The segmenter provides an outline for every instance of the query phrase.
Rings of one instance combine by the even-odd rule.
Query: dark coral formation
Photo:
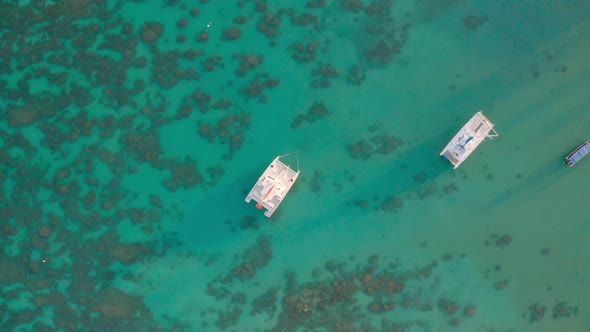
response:
[[[221,38],[222,40],[231,41],[238,40],[241,36],[241,31],[239,28],[235,27],[230,27],[224,30]]]
[[[380,205],[380,209],[384,211],[391,212],[397,212],[402,208],[404,204],[402,199],[398,197],[387,197]]]
[[[159,135],[157,132],[152,130],[153,131],[137,132],[129,133],[121,137],[120,142],[126,149],[129,154],[134,157],[137,162],[142,163],[146,162],[151,163],[156,162],[161,156],[162,150]]]
[[[532,304],[529,308],[529,320],[531,323],[539,321],[543,319],[545,315],[547,310],[546,306],[543,305],[537,302],[538,303]]]
[[[291,331],[300,325],[310,329],[325,328],[340,331],[354,330],[362,320],[362,316],[356,302],[355,294],[362,292],[371,299],[366,308],[366,312],[379,315],[385,312],[395,310],[398,305],[403,305],[406,310],[411,309],[423,311],[431,311],[431,305],[421,303],[420,299],[411,291],[406,291],[405,283],[415,283],[417,279],[429,278],[418,271],[398,271],[393,264],[390,268],[380,269],[377,256],[372,256],[368,263],[362,265],[351,271],[344,270],[344,265],[329,261],[326,266],[329,276],[321,281],[313,281],[298,285],[295,273],[286,273],[287,288],[283,301],[283,310],[279,316],[279,323],[277,327],[281,330]],[[423,324],[419,321],[403,321],[389,322],[391,330],[402,330]],[[365,329],[372,330],[367,325]]]
[[[443,188],[443,192],[444,194],[448,194],[459,191],[458,190],[458,187],[456,183],[450,183],[452,184],[445,185]]]
[[[372,156],[374,152],[374,147],[370,143],[365,140],[359,140],[347,146],[347,148],[350,156],[354,159],[368,160]]]
[[[235,276],[235,271],[225,276],[221,275],[208,284],[208,293],[218,301],[225,304],[225,311],[212,311],[217,314],[213,319],[220,329],[229,329],[240,325],[240,313],[249,311],[251,315],[277,322],[272,326],[268,326],[269,331],[295,331],[301,328],[313,330],[354,331],[360,329],[368,331],[409,331],[413,329],[425,332],[428,325],[426,320],[396,319],[373,326],[367,315],[382,315],[400,308],[405,311],[430,312],[437,306],[449,319],[449,324],[454,325],[460,324],[462,319],[469,319],[477,314],[474,303],[461,304],[440,296],[435,304],[429,297],[422,297],[423,289],[432,289],[440,280],[433,277],[438,261],[417,268],[403,269],[397,261],[387,261],[374,254],[363,263],[354,263],[350,266],[345,262],[327,261],[323,267],[313,269],[313,280],[298,282],[298,274],[293,271],[286,271],[284,283],[281,287],[269,287],[262,289],[249,305],[250,309],[246,308],[244,296],[240,291],[232,292]],[[251,254],[253,249],[264,257],[267,250],[258,244],[245,250]],[[255,277],[242,279],[239,284],[256,283]],[[235,259],[235,263],[241,266],[245,257]],[[203,311],[201,316],[207,316],[210,311]],[[361,294],[367,301],[358,301]],[[210,324],[205,320],[204,326]]]
[[[460,310],[460,308],[458,304],[452,301],[445,299],[440,299],[437,304],[440,311],[447,315],[452,315],[456,313]]]
[[[253,278],[256,274],[258,269],[265,267],[269,263],[272,258],[272,249],[270,240],[266,237],[261,236],[257,239],[257,243],[255,245],[244,250],[241,258],[241,262],[233,270],[232,276],[243,281]]]
[[[307,63],[311,62],[315,59],[318,48],[319,50],[320,43],[316,41],[306,43],[300,42],[295,44],[290,47],[291,53],[292,58],[296,61],[300,63]]]
[[[553,319],[560,318],[570,317],[574,317],[578,315],[578,307],[576,306],[572,306],[565,302],[561,301],[554,305],[553,310],[552,317]]]
[[[255,69],[261,65],[264,61],[264,55],[242,54],[233,54],[232,58],[239,61],[240,65],[236,71],[236,75],[240,77],[244,76],[250,71]]]
[[[393,61],[394,57],[401,52],[403,47],[408,39],[408,34],[409,24],[401,21],[393,15],[393,10],[394,2],[391,0],[383,0],[366,2],[355,0],[345,0],[340,2],[341,10],[348,11],[354,13],[356,18],[354,24],[361,32],[353,40],[359,52],[368,65],[384,65]]]
[[[475,31],[483,25],[488,21],[488,17],[487,16],[483,16],[469,15],[471,16],[466,16],[463,20],[463,24],[465,28],[471,31]]]
[[[166,162],[166,168],[170,173],[170,177],[163,180],[163,186],[170,191],[175,191],[179,189],[187,190],[204,182],[204,178],[196,166],[197,161],[187,156],[184,160],[170,160]]]
[[[310,84],[311,88],[326,88],[330,87],[331,83],[331,79],[339,77],[340,73],[337,69],[328,64],[324,64],[320,63],[319,67],[312,69],[312,77],[314,78]]]
[[[509,245],[512,241],[512,236],[509,234],[504,234],[502,235],[496,239],[496,246],[501,247],[499,248],[504,248]]]
[[[510,283],[509,280],[505,279],[503,280],[501,280],[494,283],[494,287],[497,291],[505,289],[509,284]]]
[[[204,93],[186,96],[183,103],[171,111],[174,101],[169,100],[159,89],[171,89],[187,80],[199,80],[203,74],[197,72],[191,62],[202,55],[207,67],[218,69],[224,62],[205,50],[190,48],[185,34],[191,26],[191,18],[180,17],[172,26],[153,20],[135,23],[117,14],[123,3],[111,7],[102,1],[61,1],[49,3],[33,1],[26,4],[2,4],[3,24],[0,66],[1,74],[21,77],[14,86],[1,79],[3,111],[0,118],[6,125],[0,129],[2,167],[0,171],[0,184],[11,178],[16,189],[8,194],[0,190],[0,214],[4,223],[0,230],[7,239],[7,245],[20,247],[19,254],[2,259],[0,278],[4,287],[12,287],[11,301],[28,296],[37,308],[2,312],[0,324],[7,330],[18,330],[29,324],[36,329],[80,330],[89,325],[98,330],[149,330],[165,328],[180,330],[187,327],[173,318],[157,323],[140,296],[115,287],[114,282],[125,277],[130,282],[138,277],[128,272],[116,270],[112,266],[132,267],[177,245],[177,239],[162,232],[160,223],[166,216],[173,219],[180,217],[169,201],[138,188],[128,187],[126,179],[148,170],[161,178],[162,187],[171,190],[192,189],[199,185],[215,185],[225,172],[219,162],[202,174],[196,158],[165,154],[161,141],[162,127],[175,121],[183,121],[210,109],[227,111],[217,120],[216,132],[222,144],[229,144],[232,152],[238,150],[248,128],[248,119],[224,96],[216,96],[209,101]],[[116,231],[120,224],[128,224],[134,233],[132,242],[126,241]],[[167,42],[162,37],[170,31],[178,34],[175,46],[164,51],[160,47]],[[53,327],[35,321],[48,307],[53,314]],[[64,291],[55,289],[50,280],[64,280]],[[241,70],[256,71],[259,64],[249,61]],[[32,144],[30,132],[38,132],[40,145]],[[226,37],[235,41],[235,30],[228,30]],[[199,16],[199,8],[192,8],[190,17]],[[34,81],[47,82],[39,91]],[[13,288],[14,284],[24,281],[24,287]],[[234,130],[235,121],[241,122],[239,128]],[[270,80],[269,86],[276,86],[276,80]]]
[[[238,306],[234,306],[226,311],[219,311],[217,321],[216,319],[215,324],[220,330],[225,330],[228,328],[236,325],[243,311]]]
[[[269,38],[275,38],[279,36],[280,32],[279,27],[280,29],[281,19],[280,14],[274,14],[270,12],[266,12],[260,17],[256,26],[257,30],[264,35]]]
[[[150,44],[156,43],[158,39],[163,33],[164,28],[162,24],[158,22],[147,22],[142,25],[141,30],[141,36],[143,41]]]
[[[262,104],[266,100],[266,96],[262,93],[267,89],[272,89],[280,84],[280,80],[272,78],[267,74],[262,74],[255,77],[247,84],[241,87],[239,91],[242,96],[244,96],[246,100],[253,98],[257,98]]]
[[[316,193],[321,191],[321,187],[326,177],[325,176],[321,171],[315,171],[311,180],[310,183],[311,188],[312,192],[316,192]]]
[[[348,74],[346,80],[348,84],[358,86],[362,85],[362,84],[366,79],[366,69],[358,65],[352,65],[348,70]]]
[[[301,113],[296,116],[291,123],[291,127],[294,129],[301,127],[305,122],[310,123],[314,123],[334,113],[328,109],[323,103],[316,101],[308,109],[306,113]]]
[[[378,135],[372,137],[370,142],[366,140],[362,139],[348,145],[347,148],[350,156],[354,159],[368,160],[371,157],[376,153],[387,155],[393,152],[403,144],[402,140],[394,136],[388,135]]]
[[[484,241],[484,244],[489,245],[493,244],[497,247],[501,249],[503,249],[510,245],[512,241],[512,236],[509,234],[504,234],[500,235],[496,233],[489,234],[489,238]]]
[[[270,288],[258,297],[253,300],[252,303],[253,308],[250,314],[253,315],[261,314],[265,314],[272,318],[277,310],[278,306],[279,290],[273,287],[274,288]]]
[[[372,138],[372,142],[376,147],[376,152],[382,154],[389,154],[398,148],[403,143],[402,140],[394,136],[388,135],[379,135]]]
[[[466,317],[472,317],[476,314],[477,310],[475,306],[473,305],[466,305],[463,311],[463,315]]]

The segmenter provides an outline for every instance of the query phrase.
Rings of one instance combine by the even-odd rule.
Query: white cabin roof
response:
[[[479,111],[461,128],[442,151],[440,155],[449,160],[454,166],[456,168],[469,157],[472,152],[487,138],[491,139],[498,136],[497,132],[494,129],[494,124],[484,115],[482,111]]]
[[[279,156],[274,159],[263,173],[257,182],[246,197],[245,201],[248,203],[252,200],[256,201],[259,209],[265,208],[266,210],[264,214],[268,217],[270,217],[285,197],[295,182],[300,172],[292,169],[290,167],[279,160],[280,156]]]

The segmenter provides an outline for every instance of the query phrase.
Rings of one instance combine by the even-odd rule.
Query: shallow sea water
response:
[[[0,326],[2,331],[514,331],[590,331],[590,245],[590,219],[584,212],[590,193],[587,159],[569,169],[562,158],[589,137],[590,3],[535,1],[346,1],[71,1],[0,2],[0,184],[0,245]],[[243,199],[273,157],[297,150],[302,176],[270,220]],[[460,127],[478,110],[483,110],[501,136],[484,144],[456,170],[438,154]],[[295,166],[295,153],[284,160]]]

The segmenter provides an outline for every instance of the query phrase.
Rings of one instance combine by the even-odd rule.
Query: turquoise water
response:
[[[2,331],[504,331],[590,331],[589,245],[590,220],[584,212],[590,193],[586,159],[571,168],[563,165],[563,157],[589,137],[590,6],[587,2],[379,1],[5,1],[0,4],[0,84],[1,188],[0,325]],[[270,220],[244,198],[273,157],[298,150],[301,177]],[[485,143],[456,170],[438,154],[449,140],[478,109],[485,112],[501,136]],[[284,160],[295,166],[294,154]]]

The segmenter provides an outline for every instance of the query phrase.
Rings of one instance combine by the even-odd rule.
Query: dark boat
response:
[[[579,161],[589,153],[590,153],[590,140],[587,140],[578,147],[568,155],[565,159],[565,163],[571,167]]]

